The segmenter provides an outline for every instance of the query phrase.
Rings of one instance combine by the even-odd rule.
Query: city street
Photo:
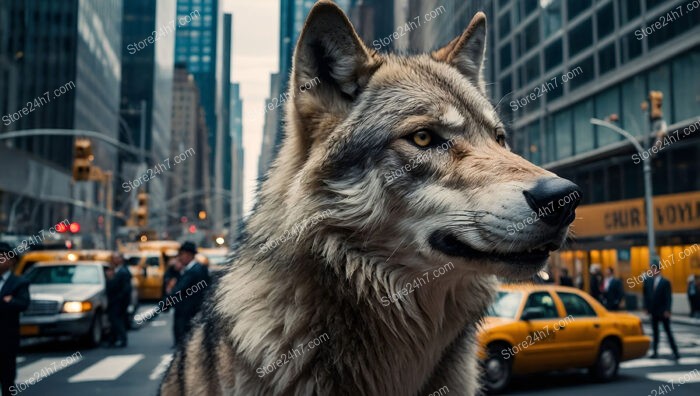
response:
[[[110,396],[139,395],[154,395],[162,375],[172,354],[172,314],[161,314],[129,333],[129,344],[127,348],[119,349],[98,348],[94,349],[82,349],[74,342],[44,341],[22,348],[18,360],[18,384],[34,376],[42,377],[42,369],[46,372],[59,365],[61,360],[79,351],[83,358],[34,384],[17,394],[27,395],[90,395],[97,394]],[[700,369],[700,327],[675,323],[673,327],[682,358],[677,365],[669,358],[671,353],[663,336],[660,351],[661,359],[640,359],[622,364],[619,378],[611,383],[601,384],[592,383],[586,372],[582,371],[529,376],[516,379],[507,394],[526,395],[638,395],[642,396],[664,394],[658,389],[674,379],[673,395],[696,395],[700,393],[700,374],[692,374],[693,370]],[[682,385],[676,380],[687,374],[693,377]],[[645,334],[651,334],[651,328],[645,324]],[[140,312],[146,312],[150,307],[142,307]]]
[[[18,357],[18,369],[17,384],[23,383],[32,377],[43,379],[37,383],[29,386],[17,395],[125,395],[155,395],[162,375],[171,357],[173,340],[172,333],[172,314],[165,313],[158,316],[144,323],[137,329],[129,332],[129,343],[127,347],[115,349],[102,347],[91,349],[86,349],[71,341],[37,340],[30,346],[23,347]],[[73,364],[61,368],[61,361],[67,357],[74,355],[78,351],[83,359],[77,358]],[[142,307],[139,312],[143,313],[149,310],[150,306]]]

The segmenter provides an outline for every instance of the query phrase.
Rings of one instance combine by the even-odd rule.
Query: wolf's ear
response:
[[[487,29],[486,28],[486,15],[482,12],[478,12],[473,18],[469,25],[463,33],[444,47],[432,53],[434,59],[447,63],[455,67],[484,93],[486,93],[483,72],[483,67],[485,58]]]
[[[318,96],[327,104],[338,99],[353,100],[361,91],[368,81],[376,65],[375,59],[359,37],[348,19],[341,9],[330,1],[320,1],[311,10],[301,34],[294,54],[293,65],[293,90],[313,80],[320,81],[318,86],[299,96],[313,95]]]

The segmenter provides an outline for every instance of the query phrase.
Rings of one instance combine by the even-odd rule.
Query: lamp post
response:
[[[647,234],[650,264],[655,262],[656,252],[654,224],[653,207],[653,194],[650,157],[646,160],[643,160],[644,188],[644,196],[646,211]],[[640,155],[646,150],[634,136],[625,130],[607,120],[616,121],[618,117],[613,114],[605,120],[601,120],[596,118],[591,118],[590,121],[592,124],[608,128],[624,137],[631,142]]]

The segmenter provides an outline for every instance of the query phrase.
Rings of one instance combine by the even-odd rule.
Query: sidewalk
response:
[[[687,325],[691,325],[700,326],[700,319],[695,318],[691,318],[686,314],[675,314],[675,313],[671,315],[671,323],[678,323]],[[628,311],[632,314],[641,318],[643,323],[650,323],[650,319],[648,315],[647,315],[642,311]]]

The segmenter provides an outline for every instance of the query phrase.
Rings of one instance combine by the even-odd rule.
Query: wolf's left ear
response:
[[[485,58],[487,29],[486,28],[486,15],[482,12],[478,12],[473,18],[469,25],[463,33],[444,47],[432,53],[433,59],[447,63],[455,67],[486,95],[485,83],[483,72],[483,67]]]
[[[342,99],[353,100],[360,92],[371,76],[372,72],[376,69],[377,61],[360,39],[350,22],[341,9],[331,1],[319,1],[311,10],[300,36],[294,55],[293,66],[293,78],[295,86],[300,86],[318,78],[320,82],[320,87],[310,89],[312,95],[330,96],[320,99],[330,101],[337,100],[339,95]]]

